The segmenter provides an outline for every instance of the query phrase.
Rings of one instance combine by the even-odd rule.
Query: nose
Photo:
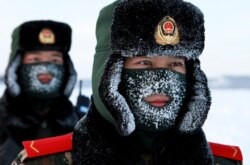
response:
[[[163,62],[159,62],[157,63],[152,67],[157,68],[162,68],[169,69],[169,68],[168,64],[167,64]]]
[[[48,57],[44,57],[40,59],[40,62],[51,62],[51,59]]]

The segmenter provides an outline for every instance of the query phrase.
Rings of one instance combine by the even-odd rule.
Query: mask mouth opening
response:
[[[169,105],[172,100],[172,98],[170,96],[158,93],[154,93],[152,94],[148,95],[150,96],[145,96],[143,99],[144,102],[153,107],[158,108],[159,108],[159,109],[164,107],[168,105]]]
[[[41,83],[42,84],[49,84],[52,80],[54,78],[54,74],[48,73],[39,73],[41,74],[37,74],[37,78]]]

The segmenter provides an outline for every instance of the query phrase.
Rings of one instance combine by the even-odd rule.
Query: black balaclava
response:
[[[186,78],[184,74],[178,72],[163,68],[155,69],[123,69],[121,81],[121,89],[125,90],[122,92],[135,118],[135,123],[138,129],[149,131],[163,131],[171,128],[174,124],[178,115],[181,110],[185,98],[186,92]],[[160,94],[165,95],[170,97],[170,101],[169,104],[163,107],[154,107],[147,103],[142,99],[153,94]]]
[[[25,64],[21,64],[18,76],[19,78],[20,86],[22,90],[23,94],[31,97],[43,99],[50,99],[58,97],[62,94],[62,89],[64,84],[65,78],[65,69],[63,65],[59,64],[55,64],[47,62],[43,62],[45,63]],[[38,76],[40,74],[51,74],[52,78],[52,80],[48,83],[43,83],[39,81]]]

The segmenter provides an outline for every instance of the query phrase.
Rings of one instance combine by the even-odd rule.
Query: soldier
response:
[[[104,165],[109,164],[119,165],[136,164],[178,165],[182,164],[189,165],[210,165],[216,163],[209,144],[202,129],[210,108],[211,99],[206,77],[200,67],[199,56],[203,53],[205,36],[204,20],[202,12],[193,4],[180,0],[125,0],[114,2],[101,10],[97,23],[96,31],[97,43],[92,76],[92,83],[93,95],[89,111],[77,124],[73,133],[73,163],[77,165],[100,164]],[[228,164],[235,162],[232,158]]]
[[[71,43],[71,29],[69,25],[64,23],[50,20],[39,20],[35,21],[24,22],[13,31],[12,38],[12,50],[5,76],[6,89],[0,101],[0,127],[0,165],[9,165],[23,148],[22,141],[31,139],[35,139],[59,135],[71,132],[79,119],[69,98],[76,82],[77,75],[69,55]]]

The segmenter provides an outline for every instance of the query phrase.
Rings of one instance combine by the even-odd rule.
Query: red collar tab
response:
[[[221,157],[230,159],[235,160],[242,161],[243,159],[243,158],[240,148],[237,146],[228,145],[215,143],[211,142],[209,142],[209,144],[211,148],[213,155]]]
[[[55,154],[57,153],[64,152],[72,150],[72,133],[67,133],[69,134],[58,136],[52,137],[36,140],[28,141],[24,141],[22,142],[27,154],[28,159],[29,158],[33,158],[36,157],[43,156],[51,154]]]

